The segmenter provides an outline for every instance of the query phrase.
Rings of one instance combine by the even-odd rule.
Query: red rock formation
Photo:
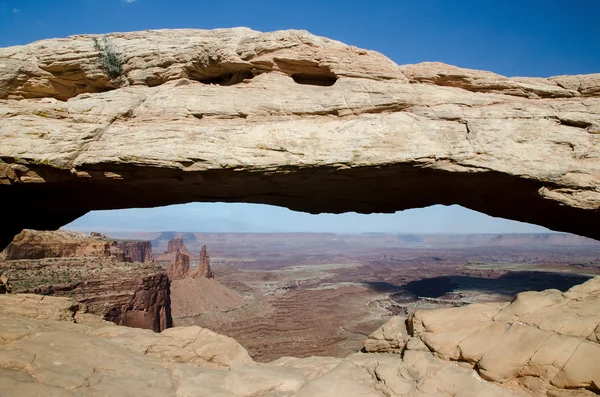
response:
[[[160,332],[165,329],[172,327],[172,322],[170,304],[170,285],[169,280],[164,273],[159,273],[135,279],[138,284],[132,295],[131,293],[122,295],[124,298],[115,302],[110,310],[103,315],[104,319],[115,323],[118,325],[124,325],[137,328],[151,329],[156,332]],[[92,312],[94,309],[94,302],[90,299],[85,299],[81,301],[87,304]]]
[[[120,262],[150,262],[154,260],[150,241],[131,241],[127,240],[115,241],[102,234],[93,232],[89,235],[82,233],[66,231],[38,231],[26,229],[17,235],[1,254],[7,260],[54,258],[77,257],[108,257],[113,256]]]
[[[178,251],[175,254],[175,259],[168,265],[167,270],[167,277],[171,280],[178,280],[182,279],[186,277],[190,269],[189,256]]]
[[[8,283],[8,277],[0,273],[0,294],[5,294],[3,293],[11,292],[11,289]]]
[[[156,261],[173,263],[176,259],[176,253],[179,252],[190,257],[192,256],[185,245],[182,238],[174,238],[169,240],[167,250],[163,254],[159,255],[155,258]]]
[[[114,242],[101,237],[96,237],[88,236],[87,234],[67,231],[38,231],[25,229],[15,237],[2,253],[2,256],[7,260],[32,259],[73,257],[108,257],[120,253],[116,250],[111,250],[114,246]]]
[[[5,259],[0,261],[0,272],[10,277],[13,292],[61,296],[69,297],[86,304],[91,312],[117,324],[150,329],[159,332],[171,326],[172,322],[170,310],[170,284],[165,271],[157,264],[149,262],[152,258],[149,242],[116,242],[97,235],[92,237],[85,234],[61,231],[45,232],[27,230],[18,235],[3,254]],[[133,259],[142,263],[132,264]]]
[[[153,262],[154,260],[151,243],[150,241],[116,241],[116,246],[123,251],[124,255],[124,260],[130,262]]]
[[[167,251],[163,252],[166,254],[173,253],[175,253],[179,251],[189,256],[189,252],[185,246],[184,242],[182,238],[172,238],[168,243]]]
[[[203,245],[200,254],[200,261],[198,267],[189,272],[189,276],[193,278],[205,277],[208,278],[214,278],[214,275],[210,266],[210,258],[207,252],[206,245]]]

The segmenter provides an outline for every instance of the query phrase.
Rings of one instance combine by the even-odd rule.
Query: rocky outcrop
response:
[[[407,331],[406,322],[407,318],[400,316],[394,316],[383,325],[368,336],[364,342],[364,348],[366,352],[392,352],[399,353],[403,351],[410,336]]]
[[[214,278],[214,274],[210,266],[210,258],[207,252],[206,244],[202,246],[199,259],[198,266],[190,269],[190,259],[191,255],[185,246],[182,239],[176,238],[169,241],[168,250],[157,259],[163,261],[166,259],[172,258],[167,267],[167,274],[170,280],[180,280],[187,277],[196,278],[204,277],[207,278]]]
[[[365,349],[369,350],[387,344],[391,347],[376,350],[395,352],[406,350],[431,351],[437,357],[459,363],[463,366],[475,369],[482,378],[504,385],[521,388],[529,394],[535,396],[591,396],[600,392],[600,343],[600,277],[596,277],[563,293],[557,290],[548,290],[541,292],[527,292],[519,294],[509,303],[496,303],[474,304],[457,308],[416,311],[408,321],[408,331],[401,329],[405,318],[395,318],[373,333],[365,342]]]
[[[189,256],[181,253],[180,251],[176,251],[174,261],[168,264],[167,271],[167,275],[170,280],[179,280],[184,278],[188,275],[190,267]]]
[[[157,334],[144,330],[119,327],[91,318],[74,300],[24,295],[1,295],[0,300],[0,379],[3,397],[50,395],[125,395],[142,393],[146,396],[181,396],[264,397],[284,396],[393,397],[406,396],[419,397],[449,395],[455,396],[524,397],[530,395],[526,390],[484,380],[473,369],[440,359],[427,350],[408,349],[402,354],[354,354],[345,358],[313,357],[301,359],[286,357],[267,364],[254,364],[245,350],[232,339],[198,327],[173,328]],[[585,396],[586,391],[570,390],[564,396]]]
[[[189,272],[189,276],[193,278],[205,277],[206,278],[214,278],[214,274],[210,266],[210,258],[207,252],[206,245],[203,245],[201,249],[200,255],[199,262],[198,266]]]
[[[164,251],[163,254],[157,256],[156,260],[160,262],[173,262],[177,260],[176,256],[179,253],[191,257],[192,255],[188,250],[184,243],[184,240],[181,238],[175,238],[170,239],[167,244],[167,250]]]
[[[179,238],[174,238],[170,240],[169,241],[167,250],[163,253],[167,254],[171,253],[182,252],[186,254],[189,254],[186,247],[185,247],[183,239]]]
[[[110,285],[114,289],[110,292],[92,294],[88,291],[82,290],[79,300],[87,304],[91,312],[101,314],[103,318],[116,324],[139,328],[150,329],[156,332],[172,327],[171,305],[170,298],[170,283],[168,278],[162,270],[155,269],[154,273],[144,276],[137,276],[132,279],[119,280]],[[74,296],[79,291],[75,290],[65,296]],[[100,287],[105,289],[104,285]]]
[[[150,329],[158,332],[172,326],[172,318],[170,312],[170,285],[165,271],[159,266],[150,262],[134,262],[126,261],[136,248],[148,246],[134,241],[132,251],[127,252],[117,247],[117,243],[99,236],[91,237],[85,234],[60,231],[52,232],[43,232],[24,230],[9,246],[5,252],[5,259],[0,262],[0,273],[5,273],[11,280],[14,293],[32,293],[72,298],[85,305],[89,311],[117,324]],[[39,259],[23,259],[32,256]]]
[[[89,235],[82,233],[63,230],[55,231],[26,230],[19,233],[0,255],[0,259],[10,260],[79,257],[90,257],[107,258],[113,256],[121,262],[152,262],[153,258],[151,245],[150,241],[113,240],[102,234],[93,232]]]
[[[113,254],[123,260],[123,252],[114,246],[112,241],[106,238],[97,236],[89,236],[84,233],[65,231],[50,231],[22,230],[13,240],[0,255],[0,257],[6,260],[34,259],[53,258],[76,257],[109,257]]]
[[[152,250],[151,241],[120,241],[116,240],[116,246],[123,251],[125,260],[132,262],[153,262],[154,260]]]
[[[0,191],[5,207],[21,214],[2,230],[2,246],[23,228],[56,228],[93,209],[148,207],[194,201],[234,201],[272,204],[309,212],[388,212],[437,204],[457,204],[492,215],[537,224],[598,239],[600,215],[600,74],[543,78],[513,78],[436,63],[399,66],[382,55],[300,31],[262,33],[243,28],[212,30],[169,30],[121,33],[106,36],[123,58],[122,75],[112,78],[103,68],[93,35],[83,35],[0,49],[0,121]]]
[[[5,294],[3,293],[11,292],[11,288],[8,281],[8,277],[0,272],[0,294]]]

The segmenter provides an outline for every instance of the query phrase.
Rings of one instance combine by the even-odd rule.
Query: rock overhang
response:
[[[0,49],[0,120],[0,190],[9,208],[19,209],[23,216],[8,227],[7,235],[26,227],[56,228],[90,210],[163,205],[195,201],[240,201],[273,204],[310,212],[387,212],[436,204],[458,204],[496,216],[525,221],[596,238],[600,209],[600,74],[547,78],[513,78],[436,63],[399,66],[384,56],[300,31],[258,32],[245,28],[212,30],[167,30],[111,34],[107,36],[123,56],[123,76],[111,79],[102,68],[91,36],[77,36]]]

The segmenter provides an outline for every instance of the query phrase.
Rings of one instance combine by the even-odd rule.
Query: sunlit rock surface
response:
[[[273,204],[310,212],[387,212],[436,204],[457,204],[496,216],[539,224],[551,228],[600,239],[600,74],[543,78],[508,78],[488,72],[464,69],[438,63],[398,66],[383,55],[301,31],[258,32],[245,28],[211,30],[167,30],[109,34],[107,38],[123,59],[122,75],[112,78],[103,67],[91,34],[0,49],[0,189],[5,207],[20,215],[1,231],[4,246],[23,228],[56,228],[93,209],[144,207],[195,201],[239,201]]]
[[[596,277],[563,293],[557,290],[519,293],[510,303],[492,303],[476,304],[455,308],[416,311],[408,320],[408,330],[401,329],[405,319],[401,317],[393,318],[365,340],[365,348],[386,345],[391,346],[377,351],[397,351],[397,346],[405,346],[409,350],[430,350],[437,357],[475,369],[482,378],[502,384],[520,387],[535,396],[578,396],[595,395],[599,392],[600,376],[600,277]],[[411,338],[407,340],[406,333],[412,334]]]
[[[221,397],[330,396],[492,396],[595,396],[598,390],[598,337],[600,282],[598,277],[563,293],[554,290],[519,294],[510,304],[475,304],[460,308],[417,311],[408,321],[409,329],[397,332],[405,346],[401,355],[393,345],[394,353],[357,353],[344,358],[319,357],[299,358],[285,357],[267,364],[253,363],[244,348],[232,339],[199,327],[176,327],[158,334],[145,330],[115,326],[87,313],[85,306],[65,298],[7,294],[0,295],[0,388],[3,397],[52,396],[124,395],[142,393],[149,396],[217,396]],[[385,340],[392,340],[392,328],[397,329],[406,323],[402,319],[384,327]]]

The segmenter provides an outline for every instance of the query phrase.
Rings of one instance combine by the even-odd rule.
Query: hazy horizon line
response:
[[[346,232],[292,231],[250,231],[199,231],[177,230],[155,230],[133,229],[113,229],[97,228],[93,229],[81,228],[69,228],[61,227],[59,230],[90,233],[94,232],[103,233],[187,233],[210,234],[324,234],[347,235],[379,234],[386,235],[396,234],[413,235],[533,235],[556,234],[576,235],[572,233],[551,230],[538,232],[534,231],[512,232],[423,232],[389,231],[381,232],[377,231],[363,232]]]

